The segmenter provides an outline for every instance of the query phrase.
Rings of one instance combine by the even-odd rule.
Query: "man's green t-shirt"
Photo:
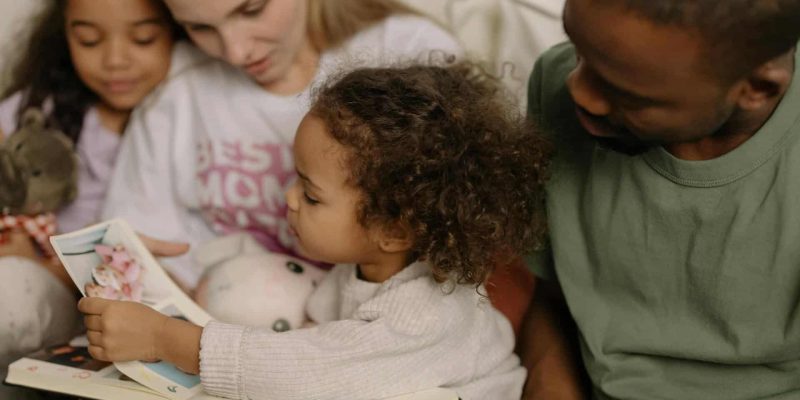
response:
[[[556,155],[547,195],[551,253],[531,256],[528,263],[542,278],[557,278],[579,330],[582,354],[597,399],[694,399],[711,400],[800,399],[800,51],[791,87],[767,123],[749,140],[725,156],[706,161],[681,161],[659,147],[638,156],[629,156],[597,146],[576,120],[575,108],[564,82],[575,63],[574,47],[565,43],[550,50],[537,61],[529,88],[529,112],[555,141]]]

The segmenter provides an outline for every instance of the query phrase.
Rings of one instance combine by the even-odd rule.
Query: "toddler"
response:
[[[493,265],[538,243],[544,226],[541,205],[548,147],[499,96],[495,82],[466,63],[447,67],[421,66],[356,70],[318,91],[313,105],[299,126],[293,150],[299,179],[287,192],[288,220],[302,250],[311,258],[337,264],[308,300],[307,313],[316,326],[281,333],[212,321],[204,328],[166,317],[140,304],[85,297],[78,306],[85,315],[92,356],[103,360],[164,359],[187,371],[200,374],[206,392],[232,398],[263,399],[377,399],[439,386],[454,389],[462,399],[519,399],[526,374],[514,352],[514,336],[509,322],[488,302],[482,286]]]

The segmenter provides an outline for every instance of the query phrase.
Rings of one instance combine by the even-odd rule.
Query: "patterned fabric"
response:
[[[0,216],[0,244],[7,241],[7,233],[12,230],[22,230],[28,233],[37,244],[40,249],[45,256],[51,258],[55,258],[55,253],[49,241],[49,237],[55,234],[57,226],[56,218],[53,213],[47,213],[34,216],[24,216],[6,215]]]

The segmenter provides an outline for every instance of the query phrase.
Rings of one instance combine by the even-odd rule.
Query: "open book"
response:
[[[83,295],[99,295],[103,297],[141,302],[164,314],[204,326],[212,318],[188,297],[170,278],[126,222],[117,218],[75,232],[51,237],[53,247],[70,276]],[[92,360],[86,349],[88,343],[73,342],[69,345],[50,348],[16,361],[9,366],[8,383],[98,399],[144,400],[149,399],[216,399],[203,391],[199,376],[186,374],[167,362],[146,363],[137,361],[109,364]],[[434,389],[386,400],[455,400],[459,397],[452,390]]]
[[[49,348],[29,355],[11,364],[6,382],[10,384],[76,396],[83,398],[105,400],[164,400],[166,397],[125,376],[112,364],[94,360],[90,357],[82,339],[79,338],[69,344]],[[392,398],[387,400],[458,400],[457,395],[452,391],[444,389],[432,389],[424,391]],[[191,400],[220,400],[221,398],[202,393],[192,396]]]

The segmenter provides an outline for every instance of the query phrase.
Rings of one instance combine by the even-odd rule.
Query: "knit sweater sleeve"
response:
[[[259,398],[302,399],[379,399],[440,386],[459,386],[475,379],[478,342],[470,332],[481,327],[474,324],[481,319],[460,311],[478,309],[474,303],[465,308],[457,296],[445,296],[430,283],[412,282],[386,295],[380,295],[362,304],[351,318],[326,323],[313,328],[280,333],[213,322],[206,326],[202,335],[200,372],[205,390],[212,394],[236,399]],[[491,346],[479,352],[492,352]],[[493,334],[490,328],[485,330],[488,335]],[[504,351],[510,352],[511,344]]]

